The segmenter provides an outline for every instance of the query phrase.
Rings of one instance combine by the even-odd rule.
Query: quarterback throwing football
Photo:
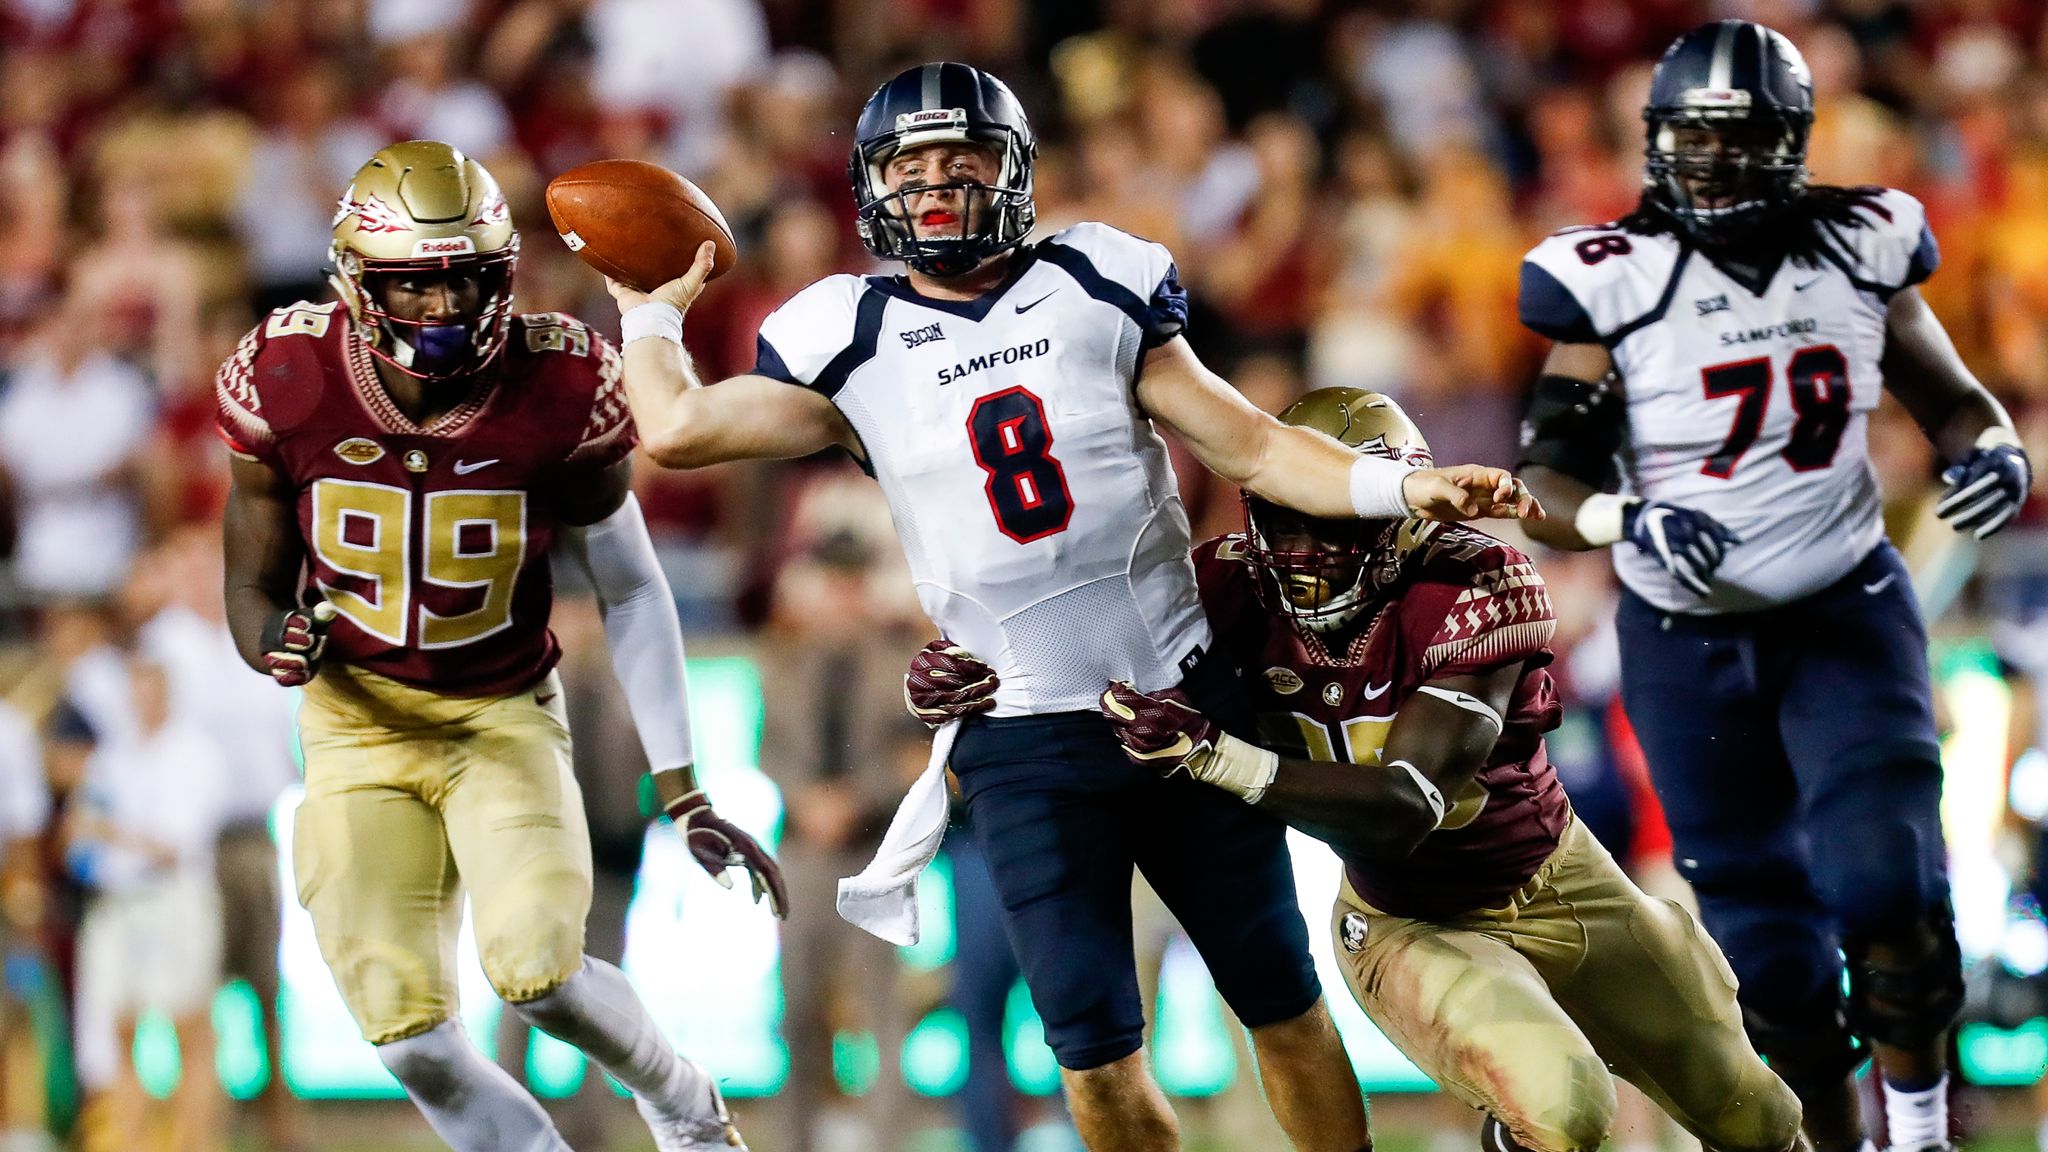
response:
[[[1246,499],[1246,533],[1212,540],[1195,551],[1202,600],[1216,633],[1217,656],[1245,668],[1244,700],[1256,714],[1257,737],[1239,738],[1182,694],[1111,685],[1101,704],[1129,758],[1160,773],[1186,772],[1332,845],[1345,863],[1345,880],[1331,923],[1336,954],[1355,998],[1385,1035],[1441,1087],[1486,1114],[1486,1152],[1591,1152],[1606,1141],[1617,1104],[1610,1070],[1639,1086],[1708,1147],[1726,1152],[1788,1152],[1799,1139],[1799,1104],[1745,1037],[1727,963],[1684,910],[1641,893],[1572,812],[1544,745],[1561,712],[1546,666],[1555,623],[1545,586],[1527,557],[1504,543],[1464,527],[1406,519],[1331,520],[1307,517],[1254,497]],[[1281,414],[1282,422],[1319,430],[1362,452],[1426,465],[1430,451],[1417,429],[1391,399],[1351,388],[1314,391]],[[987,691],[935,691],[936,654],[915,656],[906,688],[914,710],[964,716],[989,703]],[[985,679],[985,669],[955,652],[951,671],[963,684]]]
[[[1899,399],[1951,465],[1939,515],[1982,539],[2016,514],[2031,486],[2030,466],[2005,412],[1962,363],[1916,286],[1936,270],[1939,254],[1920,202],[1899,190],[1810,185],[1804,162],[1814,103],[1806,65],[1786,37],[1754,23],[1724,20],[1680,37],[1656,66],[1647,108],[1646,187],[1636,212],[1612,224],[1565,230],[1529,252],[1520,277],[1522,322],[1553,341],[1523,432],[1531,482],[1560,514],[1531,535],[1570,550],[1610,546],[1624,587],[1619,615],[1623,695],[1674,835],[1676,859],[1741,982],[1741,998],[1755,1043],[1803,1100],[1807,1129],[1823,1152],[1847,1152],[1863,1142],[1850,1073],[1875,1046],[1894,1149],[1945,1147],[1945,1046],[1963,993],[1939,814],[1942,781],[1922,621],[1905,567],[1884,534],[1865,425],[1883,390]]]
[[[1204,368],[1181,336],[1188,308],[1170,255],[1160,246],[1092,222],[1031,243],[1034,137],[1023,110],[1002,82],[965,64],[912,67],[880,88],[861,112],[849,165],[862,238],[875,257],[906,261],[906,277],[833,275],[801,291],[763,322],[755,371],[703,388],[681,349],[682,317],[712,266],[708,243],[690,273],[648,295],[613,286],[624,314],[626,390],[650,453],[673,467],[846,448],[882,483],[926,614],[999,674],[993,711],[962,728],[951,754],[1030,990],[1061,1068],[1079,1132],[1095,1152],[1175,1149],[1178,1126],[1143,1061],[1129,898],[1132,866],[1141,867],[1202,952],[1219,989],[1253,1035],[1273,1110],[1300,1150],[1353,1152],[1369,1143],[1359,1091],[1319,995],[1279,824],[1215,792],[1132,769],[1093,704],[1108,678],[1156,691],[1179,686],[1198,698],[1233,694],[1228,664],[1214,659],[1189,557],[1189,529],[1156,421],[1179,432],[1208,467],[1269,499],[1326,517],[1418,514],[1442,520],[1533,512],[1510,473],[1488,468],[1423,469],[1361,456],[1315,431],[1278,424]]]
[[[467,888],[483,967],[493,987],[529,1023],[581,1049],[632,1091],[661,1152],[729,1152],[742,1146],[711,1077],[674,1053],[619,970],[582,952],[592,867],[550,630],[549,545],[560,538],[586,563],[604,611],[607,638],[658,788],[697,860],[717,877],[741,865],[781,909],[781,876],[753,838],[717,816],[693,780],[680,625],[627,479],[634,432],[620,389],[618,354],[572,316],[512,312],[517,238],[495,181],[483,167],[446,144],[416,140],[384,148],[356,173],[333,228],[336,301],[280,308],[248,335],[217,377],[219,428],[235,455],[225,530],[228,618],[244,659],[282,684],[306,686],[300,721],[307,787],[293,833],[297,883],[324,956],[361,1031],[443,1139],[459,1152],[569,1152],[538,1103],[467,1041],[456,1018],[455,940]]]

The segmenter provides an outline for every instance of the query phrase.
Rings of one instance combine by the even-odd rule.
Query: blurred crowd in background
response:
[[[0,944],[45,966],[10,964],[0,1060],[0,1122],[28,1149],[59,1123],[7,1064],[74,1038],[81,1082],[107,1116],[78,1139],[133,1148],[144,1100],[124,1059],[140,1006],[170,1013],[202,1067],[208,993],[227,972],[274,1000],[274,942],[276,871],[262,819],[293,778],[285,697],[235,661],[218,605],[218,525],[227,461],[211,430],[213,369],[268,308],[324,296],[332,207],[352,171],[387,141],[425,136],[455,143],[494,171],[524,232],[515,288],[522,311],[566,310],[615,333],[617,313],[598,281],[552,234],[539,194],[550,176],[586,160],[627,155],[667,164],[701,184],[734,227],[743,261],[690,311],[688,344],[709,379],[748,369],[761,317],[818,276],[870,267],[855,238],[844,164],[860,100],[898,68],[933,58],[964,58],[1009,80],[1039,129],[1038,228],[1100,219],[1169,246],[1192,298],[1195,349],[1259,405],[1276,410],[1307,387],[1353,384],[1398,396],[1446,461],[1514,462],[1516,422],[1543,347],[1515,321],[1519,256],[1548,231],[1623,214],[1639,193],[1642,99],[1653,59],[1677,32],[1733,14],[1779,27],[1806,53],[1819,107],[1810,164],[1818,181],[1899,185],[1925,200],[1945,258],[1925,292],[1975,370],[2013,409],[2038,461],[2048,459],[2048,5],[2034,0],[516,0],[0,0],[0,773]],[[769,671],[763,768],[783,789],[783,855],[801,892],[855,870],[920,748],[896,704],[901,663],[926,636],[878,491],[842,458],[670,473],[643,466],[636,480],[692,637],[742,637]],[[2016,704],[2007,764],[2031,746],[2031,679],[2048,661],[2048,544],[2039,510],[1979,552],[1928,526],[1937,462],[1906,416],[1888,404],[1872,423],[1873,455],[1939,637],[1989,637]],[[1605,558],[1546,554],[1572,719],[1553,747],[1580,812],[1648,871],[1668,848],[1617,705]],[[831,1034],[850,1015],[888,1035],[888,985],[819,895],[785,930],[786,968],[793,1093],[829,1115]],[[600,658],[593,611],[569,589],[561,629],[580,679],[590,790],[616,797],[638,767]],[[600,857],[626,885],[593,918],[619,918],[638,851],[636,812],[593,797]],[[1180,479],[1198,538],[1239,525],[1237,494],[1181,455]],[[219,1104],[198,1090],[151,1129],[172,1148],[219,1147]],[[1003,1152],[1015,1125],[1002,1083],[983,1080],[967,1111],[977,1152]],[[962,954],[955,995],[1003,1003],[1005,957]],[[72,1022],[56,1031],[20,1005],[36,971],[52,973]],[[313,1147],[279,1101],[251,1128],[276,1148]],[[185,946],[144,966],[133,949],[169,923]],[[224,945],[189,928],[227,923]]]

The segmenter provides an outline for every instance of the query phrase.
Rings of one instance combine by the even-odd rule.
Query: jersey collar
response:
[[[912,304],[949,313],[977,323],[981,322],[1037,261],[1035,244],[1016,249],[1012,257],[1012,266],[1002,283],[970,301],[933,298],[919,293],[910,285],[906,276],[869,276],[865,282],[877,291]]]

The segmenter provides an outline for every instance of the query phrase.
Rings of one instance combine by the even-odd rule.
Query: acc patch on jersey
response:
[[[334,446],[334,452],[341,459],[354,465],[368,465],[382,458],[386,452],[382,446],[370,439],[359,437],[353,437],[342,441]]]
[[[1361,912],[1351,911],[1345,914],[1340,923],[1340,930],[1343,946],[1347,952],[1357,954],[1363,950],[1367,934],[1368,920]]]
[[[1263,676],[1269,686],[1276,694],[1289,695],[1299,691],[1305,686],[1302,678],[1289,668],[1278,666],[1265,669]]]

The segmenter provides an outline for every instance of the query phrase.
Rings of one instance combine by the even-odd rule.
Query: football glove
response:
[[[1100,700],[1100,709],[1108,720],[1127,758],[1138,765],[1151,767],[1165,777],[1183,769],[1196,779],[1231,791],[1251,803],[1257,803],[1278,772],[1278,755],[1228,735],[1205,716],[1176,688],[1146,695],[1125,682],[1111,681]]]
[[[303,686],[318,674],[329,630],[338,613],[332,603],[322,600],[307,608],[295,608],[275,614],[265,625],[260,640],[263,661],[269,673],[278,684],[288,687]]]
[[[747,871],[755,904],[767,897],[773,916],[786,918],[787,888],[778,864],[753,836],[715,813],[703,789],[695,789],[674,800],[666,810],[694,859],[713,879],[728,889],[733,886],[727,870],[737,867]]]
[[[1653,500],[1630,502],[1623,511],[1623,536],[1644,553],[1652,557],[1683,586],[1703,597],[1711,593],[1710,583],[1728,548],[1740,543],[1740,539],[1724,525],[1706,513]]]
[[[1000,681],[993,669],[971,653],[946,639],[931,641],[913,657],[904,682],[905,701],[910,712],[930,727],[936,728],[950,721],[992,709],[995,705],[995,693]]]
[[[1977,540],[1993,535],[2017,514],[2026,501],[2032,483],[2030,463],[2023,449],[2010,443],[1994,443],[1976,448],[1966,459],[1943,472],[1943,479],[1949,487],[1936,506],[1936,514],[1959,532],[1971,532]]]

